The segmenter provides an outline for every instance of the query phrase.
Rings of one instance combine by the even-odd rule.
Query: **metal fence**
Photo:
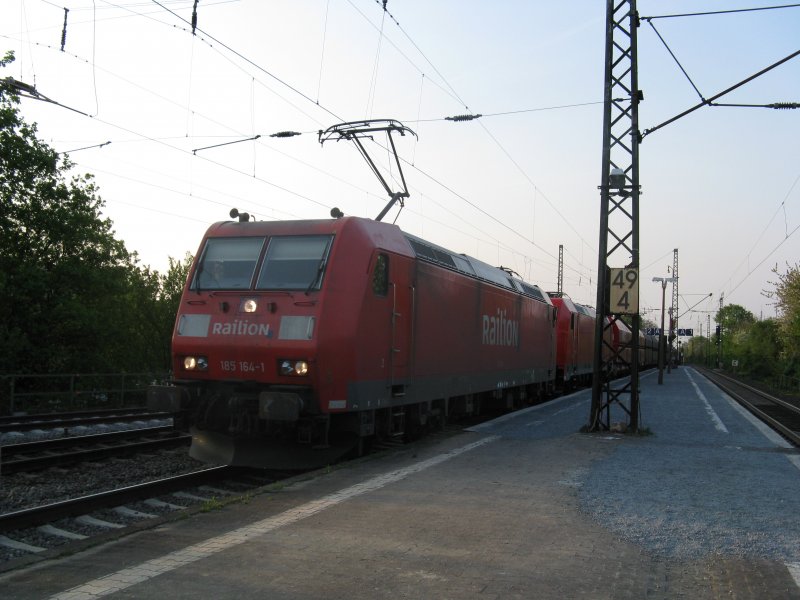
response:
[[[777,391],[794,395],[800,395],[800,379],[781,375],[771,378],[770,385]]]
[[[115,408],[144,406],[146,401],[146,390],[149,385],[166,381],[170,375],[166,372],[152,373],[76,374],[12,374],[0,375],[0,415],[11,415],[17,413],[25,413],[29,414],[105,408]]]

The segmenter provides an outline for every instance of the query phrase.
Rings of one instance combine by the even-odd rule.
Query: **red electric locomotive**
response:
[[[550,298],[557,310],[557,369],[556,373],[557,385],[563,390],[570,390],[577,386],[591,384],[593,370],[595,316],[592,309],[573,302],[570,297],[558,292],[548,292]]]
[[[361,218],[349,217],[331,220],[263,222],[219,222],[210,227],[201,243],[184,290],[174,330],[172,349],[174,385],[151,387],[149,398],[151,407],[186,412],[193,427],[193,457],[232,464],[284,467],[308,467],[326,463],[367,440],[413,434],[456,413],[471,414],[491,400],[508,407],[551,392],[555,377],[555,309],[545,293],[497,268],[406,234],[394,225]]]

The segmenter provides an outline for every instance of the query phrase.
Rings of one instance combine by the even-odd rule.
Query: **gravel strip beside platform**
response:
[[[737,410],[729,399],[694,370],[682,367],[669,374],[669,386],[657,386],[654,377],[643,379],[641,397],[643,425],[652,429],[652,435],[639,437],[623,436],[615,453],[587,473],[580,483],[579,497],[582,509],[603,525],[622,537],[640,544],[655,554],[671,558],[692,559],[713,555],[771,559],[789,563],[800,562],[800,471],[787,457],[797,454],[797,449],[776,446]],[[713,410],[730,431],[717,430],[690,380],[697,384]]]

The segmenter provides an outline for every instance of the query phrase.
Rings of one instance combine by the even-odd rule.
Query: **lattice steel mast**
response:
[[[638,353],[638,331],[640,327],[638,307],[639,227],[639,175],[638,150],[641,139],[638,127],[638,103],[644,98],[638,87],[636,34],[639,23],[635,0],[607,1],[603,143],[601,178],[601,203],[594,364],[591,412],[588,427],[590,431],[611,429],[611,406],[617,403],[629,417],[628,427],[636,432],[639,425]],[[630,315],[633,334],[630,345],[616,348],[611,343],[612,324],[623,316]],[[612,381],[612,372],[615,366],[630,367],[631,378]],[[618,267],[610,271],[612,262]]]

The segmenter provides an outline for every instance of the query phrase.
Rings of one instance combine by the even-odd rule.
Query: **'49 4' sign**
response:
[[[610,277],[609,312],[613,314],[638,314],[639,310],[639,287],[638,285],[639,277],[637,268],[610,268]]]

